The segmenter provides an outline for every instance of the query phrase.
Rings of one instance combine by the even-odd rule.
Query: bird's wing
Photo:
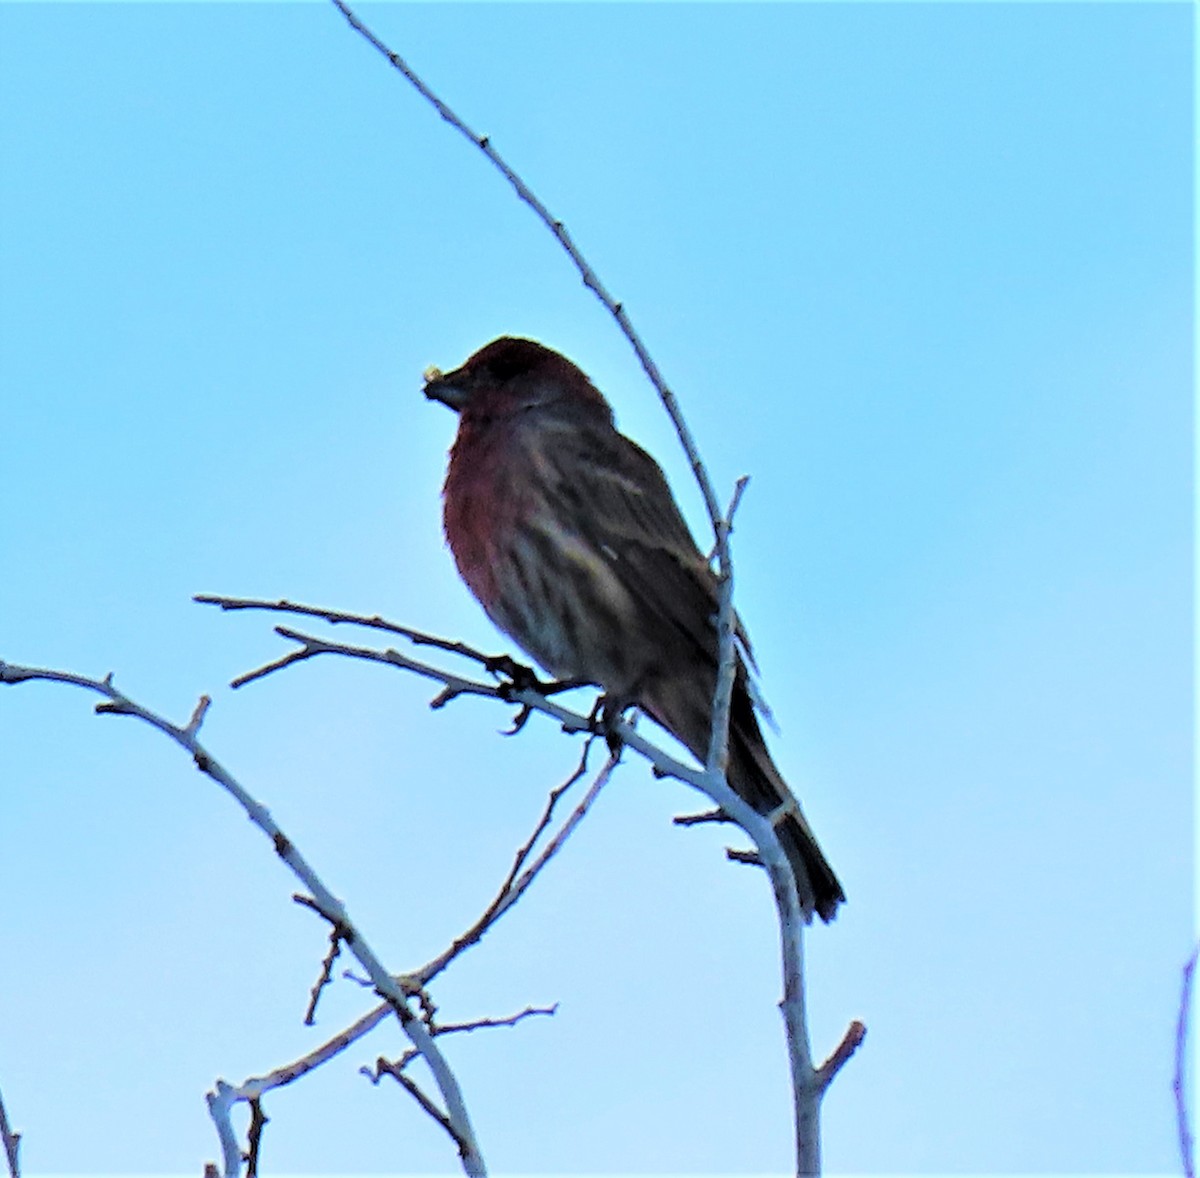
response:
[[[656,461],[642,449],[613,429],[580,431],[559,437],[550,455],[558,499],[585,509],[570,513],[571,527],[596,556],[608,562],[653,621],[700,650],[715,662],[716,653],[714,617],[717,607],[717,579],[698,548]]]

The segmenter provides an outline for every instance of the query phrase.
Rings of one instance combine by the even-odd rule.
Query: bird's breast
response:
[[[629,624],[633,603],[620,575],[618,554],[607,546],[590,543],[579,527],[578,505],[558,494],[554,465],[537,449],[520,445],[520,436],[494,437],[461,428],[452,452],[445,489],[444,521],[446,537],[462,577],[496,625],[519,643],[545,670],[559,678],[579,678],[598,683],[613,693],[626,693],[637,675],[637,644]]]

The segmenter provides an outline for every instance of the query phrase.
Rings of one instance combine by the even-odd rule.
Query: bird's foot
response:
[[[488,656],[483,662],[486,671],[503,679],[497,686],[497,693],[508,702],[512,702],[514,696],[524,691],[530,690],[546,697],[584,685],[588,681],[579,679],[542,680],[531,667],[517,662],[510,655]]]
[[[615,757],[619,755],[624,743],[617,729],[617,725],[622,719],[625,712],[632,706],[632,702],[606,693],[599,696],[589,716],[590,729],[596,734],[603,736],[611,754]]]
[[[495,690],[501,699],[511,703],[519,702],[516,697],[527,690],[547,698],[558,693],[586,685],[587,681],[578,679],[542,681],[531,667],[517,662],[510,655],[488,656],[484,661],[485,670],[502,679]],[[511,727],[503,731],[504,735],[514,735],[521,731],[532,713],[532,707],[527,703],[522,703]]]

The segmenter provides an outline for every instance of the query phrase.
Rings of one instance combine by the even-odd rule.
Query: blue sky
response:
[[[1179,972],[1195,931],[1192,763],[1192,12],[1187,4],[823,4],[785,5],[373,5],[362,15],[534,184],[629,310],[683,404],[719,488],[752,474],[734,538],[739,597],[782,730],[772,746],[845,883],[849,905],[808,939],[812,1034],[822,1055],[856,1016],[870,1032],[824,1105],[826,1166],[841,1173],[1172,1173],[1177,1167],[1169,1080]],[[271,808],[396,971],[421,964],[471,921],[577,750],[546,722],[504,741],[502,713],[469,700],[430,714],[428,687],[376,667],[319,661],[232,694],[229,678],[282,652],[266,617],[223,616],[189,603],[194,592],[281,596],[375,613],[494,649],[503,645],[457,579],[441,541],[438,493],[454,420],[419,396],[425,366],[451,367],[498,333],[530,334],[570,354],[612,399],[622,427],[660,458],[700,535],[703,517],[671,430],[623,339],[509,188],[324,4],[0,5],[0,658],[103,675],[179,720],[209,691],[208,747]],[[297,1056],[365,1006],[349,982],[327,996],[316,1032],[299,1025],[325,939],[265,842],[181,753],[142,725],[94,716],[81,693],[36,685],[0,692],[0,864],[8,965],[0,974],[0,1083],[31,1172],[193,1172],[216,1152],[202,1093]],[[786,1172],[790,1133],[771,907],[763,880],[722,860],[728,832],[671,828],[696,800],[631,759],[534,894],[446,977],[435,994],[447,1019],[560,1003],[556,1017],[470,1037],[449,1050],[496,1173]],[[455,1172],[447,1141],[401,1092],[370,1088],[355,1069],[402,1045],[390,1027],[312,1080],[268,1101],[267,1163],[274,1172]]]

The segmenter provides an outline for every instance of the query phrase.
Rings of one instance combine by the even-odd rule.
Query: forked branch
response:
[[[373,986],[396,1015],[413,1048],[426,1059],[460,1141],[463,1170],[474,1178],[487,1172],[457,1081],[423,1020],[410,1009],[401,986],[389,974],[345,910],[264,807],[199,743],[197,735],[205,708],[199,706],[186,726],[178,726],[135,702],[114,687],[111,674],[102,680],[46,669],[17,666],[0,662],[0,683],[17,684],[38,679],[82,687],[104,696],[106,701],[95,706],[98,713],[135,716],[164,733],[189,752],[198,768],[228,792],[243,808],[251,820],[271,841],[277,854],[306,887],[322,916],[343,933],[341,938],[371,979]],[[221,1138],[226,1177],[231,1178],[241,1172],[241,1156],[229,1120],[229,1112],[238,1098],[229,1085],[219,1082],[214,1092],[209,1094],[209,1106]]]

